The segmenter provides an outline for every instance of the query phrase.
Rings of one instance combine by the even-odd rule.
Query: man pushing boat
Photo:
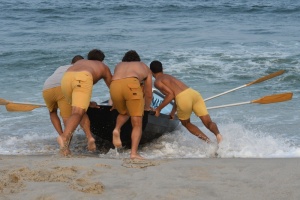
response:
[[[142,118],[145,110],[150,110],[150,106],[152,98],[152,75],[150,70],[147,65],[141,62],[140,58],[136,51],[131,50],[131,51],[126,52],[122,60],[115,68],[114,73],[110,87],[110,92],[111,98],[113,102],[113,107],[116,108],[119,113],[116,121],[116,125],[113,131],[113,143],[116,148],[122,147],[122,143],[120,137],[120,132],[121,128],[127,120],[131,117],[132,128],[131,141],[131,151],[130,158],[135,159],[144,159],[138,153],[138,146],[141,138],[142,132]],[[140,84],[143,83],[143,86]]]
[[[181,122],[183,126],[187,128],[189,132],[201,139],[207,142],[210,142],[210,139],[196,126],[190,122],[190,115],[194,112],[201,120],[205,127],[211,131],[216,137],[219,144],[222,140],[222,136],[219,132],[217,125],[211,120],[210,116],[207,111],[205,103],[200,93],[190,88],[182,82],[174,77],[170,75],[163,73],[162,63],[156,60],[151,62],[150,68],[155,79],[154,86],[163,93],[165,97],[163,101],[155,110],[155,116],[159,116],[161,110],[174,99],[175,101],[174,106],[170,114],[171,118],[174,117],[175,112],[177,111],[177,115]]]
[[[58,109],[60,110],[60,114],[62,118],[64,126],[66,125],[66,121],[71,116],[72,108],[64,96],[61,89],[61,80],[64,74],[68,68],[76,62],[80,60],[85,59],[81,55],[77,55],[72,58],[71,65],[62,66],[56,69],[54,73],[49,77],[47,79],[44,84],[43,91],[43,97],[47,107],[49,111],[50,119],[55,129],[59,135],[63,134],[63,130],[60,119],[57,113]],[[87,115],[84,115],[80,123],[80,124],[84,131],[88,140],[87,145],[87,149],[90,151],[95,151],[96,147],[95,140],[91,132],[89,120]]]
[[[64,75],[61,81],[61,88],[64,95],[68,101],[72,106],[72,115],[68,118],[64,132],[58,136],[57,141],[60,147],[60,153],[65,156],[70,154],[69,148],[69,144],[73,133],[79,124],[86,112],[90,104],[90,100],[92,96],[93,85],[97,83],[100,79],[104,79],[107,86],[109,88],[112,76],[110,70],[107,65],[102,62],[105,56],[102,51],[95,49],[90,51],[88,55],[88,60],[79,60],[69,68]]]

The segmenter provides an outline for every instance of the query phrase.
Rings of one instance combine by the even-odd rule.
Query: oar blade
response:
[[[2,98],[0,98],[0,105],[7,105],[7,104],[11,102]]]
[[[258,83],[265,81],[280,75],[284,73],[286,71],[282,70],[280,70],[276,72],[260,78],[247,84],[245,84],[243,85],[232,89],[219,94],[213,96],[208,98],[204,99],[204,101],[207,101],[212,99],[229,93],[245,87]]]
[[[263,97],[259,99],[251,101],[251,103],[268,104],[272,103],[276,103],[290,100],[292,99],[293,93],[289,92],[288,93],[276,94],[271,95]]]
[[[286,71],[284,70],[280,70],[276,72],[260,78],[247,84],[247,86],[258,83],[262,82],[275,77],[280,75],[284,73]]]
[[[20,104],[19,104],[10,103],[6,105],[6,110],[10,112],[25,112],[32,111],[33,109],[41,107],[42,106],[36,105]]]

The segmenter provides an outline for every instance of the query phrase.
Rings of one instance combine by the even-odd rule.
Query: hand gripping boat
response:
[[[87,112],[90,122],[91,131],[95,137],[96,141],[97,149],[104,153],[108,152],[110,148],[114,148],[112,141],[112,132],[115,126],[116,120],[118,114],[117,110],[110,111],[112,106],[108,105],[108,101],[107,101],[100,104],[100,108],[89,108]],[[144,112],[143,121],[143,125],[142,129],[143,131],[141,140],[140,144],[148,143],[166,133],[174,131],[177,127],[179,123],[177,116],[174,120],[170,120],[169,115],[173,107],[173,101],[171,103],[162,109],[159,117],[154,116],[151,112],[147,111]],[[132,132],[131,120],[129,119],[123,126],[121,130],[121,135],[122,145],[126,147],[130,148],[131,144],[131,130]],[[158,107],[163,100],[164,95],[157,90],[153,88],[153,95],[152,100],[151,107],[154,108]]]

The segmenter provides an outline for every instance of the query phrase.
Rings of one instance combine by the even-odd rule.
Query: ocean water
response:
[[[89,50],[96,48],[103,50],[106,56],[105,61],[112,71],[127,50],[134,49],[139,53],[143,62],[149,65],[154,58],[162,62],[166,72],[180,79],[201,93],[206,98],[245,84],[279,70],[285,70],[284,74],[264,82],[247,87],[206,102],[208,107],[232,103],[250,101],[268,95],[293,91],[293,100],[285,102],[272,104],[250,104],[209,110],[211,117],[217,124],[224,138],[217,151],[219,157],[265,158],[276,157],[300,157],[300,108],[299,104],[300,68],[300,1],[284,0],[217,0],[213,1],[203,0],[138,1],[134,0],[88,1],[75,0],[71,1],[18,0],[14,1],[2,0],[0,6],[0,82],[1,86],[0,97],[8,100],[35,103],[43,103],[41,92],[44,81],[59,66],[69,64],[74,55],[79,54],[86,56]],[[38,108],[30,112],[7,112],[4,106],[0,106],[0,154],[14,155],[35,154],[55,154],[58,150],[56,139],[57,135],[49,119],[48,112],[45,108]],[[216,144],[209,145],[197,139],[180,125],[176,131],[166,134],[151,143],[141,147],[140,154],[148,158],[206,158],[214,156]],[[75,132],[71,145],[71,151],[78,153],[86,153],[84,132],[79,129]],[[107,87],[102,80],[95,85],[92,99],[99,103],[109,98]],[[197,125],[215,142],[214,136],[205,128],[197,117],[192,114],[191,121]],[[105,154],[100,154],[101,157],[128,157],[128,150],[117,155],[113,150]]]

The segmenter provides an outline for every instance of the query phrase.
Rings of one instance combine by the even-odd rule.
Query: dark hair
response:
[[[163,71],[162,63],[159,61],[155,60],[151,62],[150,65],[150,70],[155,74]]]
[[[77,56],[74,56],[71,62],[71,64],[73,64],[79,60],[85,59],[84,58],[84,57],[80,55],[75,55]]]
[[[88,54],[88,60],[97,60],[102,62],[104,60],[105,56],[103,52],[101,50],[97,49],[95,49],[91,50]]]
[[[137,52],[133,50],[129,50],[131,51],[126,52],[122,60],[122,62],[128,62],[141,61],[139,56]]]

